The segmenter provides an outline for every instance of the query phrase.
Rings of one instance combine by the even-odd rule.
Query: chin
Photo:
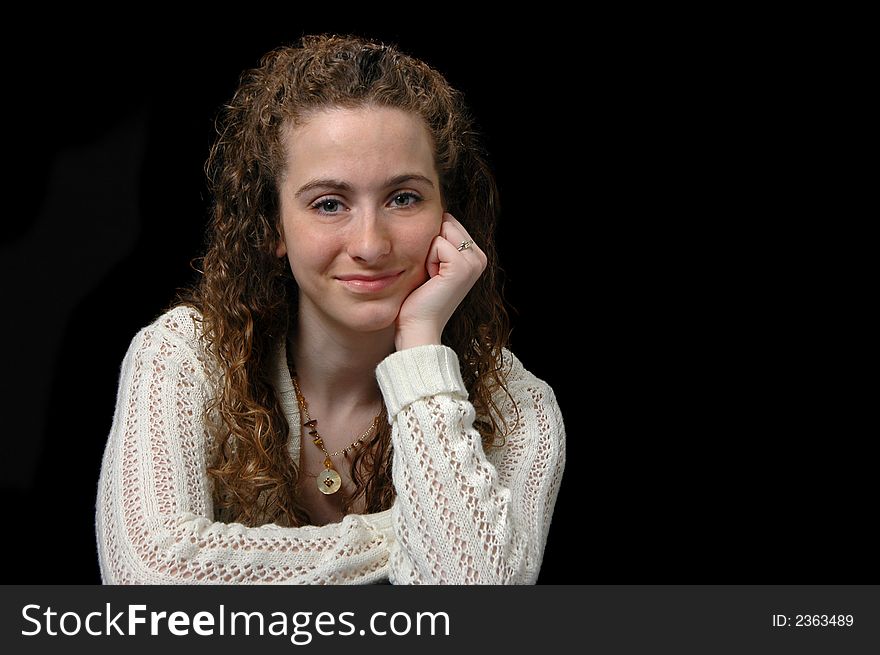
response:
[[[346,324],[353,330],[358,332],[371,333],[382,331],[394,327],[399,311],[401,303],[397,302],[390,303],[385,302],[376,304],[382,306],[374,306],[360,307],[354,314],[349,316]]]

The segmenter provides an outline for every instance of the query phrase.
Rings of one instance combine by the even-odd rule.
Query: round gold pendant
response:
[[[332,469],[326,469],[317,476],[317,487],[323,494],[328,495],[336,493],[341,486],[341,479],[338,473]]]

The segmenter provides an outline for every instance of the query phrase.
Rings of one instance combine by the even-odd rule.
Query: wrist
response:
[[[427,329],[421,330],[412,330],[399,332],[395,340],[396,351],[399,351],[411,348],[427,345],[442,345],[441,340],[441,335],[439,331]]]

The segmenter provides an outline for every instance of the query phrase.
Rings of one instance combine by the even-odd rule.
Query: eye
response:
[[[324,214],[324,215],[337,213],[339,211],[341,203],[339,200],[331,198],[322,198],[311,204],[311,208],[317,210],[319,214]]]
[[[394,195],[391,202],[392,206],[401,208],[412,207],[422,200],[422,198],[413,192],[403,192]]]

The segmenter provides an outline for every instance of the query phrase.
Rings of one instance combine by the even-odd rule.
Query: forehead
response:
[[[319,176],[366,178],[378,174],[384,179],[398,168],[412,172],[416,169],[427,177],[435,177],[434,150],[430,133],[423,120],[418,115],[394,108],[369,106],[355,109],[335,108],[314,112],[297,125],[288,125],[281,135],[285,153],[285,177],[297,180]]]

